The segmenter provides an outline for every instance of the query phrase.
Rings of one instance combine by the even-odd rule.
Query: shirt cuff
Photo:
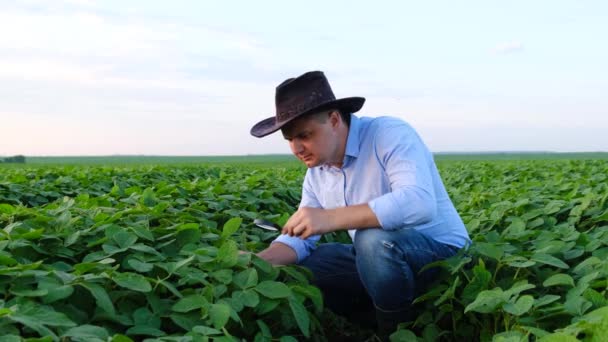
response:
[[[290,247],[295,251],[297,258],[297,263],[299,263],[309,256],[311,252],[315,247],[315,243],[321,236],[312,236],[305,240],[302,240],[301,238],[293,236],[293,237],[286,234],[282,234],[275,239],[272,243],[279,242],[284,244]]]

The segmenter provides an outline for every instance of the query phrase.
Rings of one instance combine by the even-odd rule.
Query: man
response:
[[[263,137],[280,129],[293,152],[308,168],[304,181],[300,206],[283,227],[282,234],[265,250],[257,255],[274,264],[288,264],[297,263],[310,269],[314,276],[314,283],[322,290],[327,306],[335,312],[343,315],[368,308],[374,311],[380,333],[385,336],[396,328],[397,323],[412,319],[410,307],[412,300],[423,292],[436,274],[434,270],[419,272],[424,265],[453,255],[471,240],[443,185],[431,154],[413,128],[400,119],[387,117],[358,117],[352,114],[360,110],[366,99],[359,97],[336,99],[323,72],[313,71],[285,81],[276,88],[276,115],[257,123],[251,130],[252,136]],[[314,247],[322,234],[347,229],[354,244],[327,243]]]

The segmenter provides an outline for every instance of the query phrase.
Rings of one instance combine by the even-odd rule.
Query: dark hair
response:
[[[351,113],[347,113],[341,110],[335,110],[339,112],[342,119],[345,123],[347,127],[350,127],[351,115]]]
[[[350,127],[351,115],[350,113],[343,112],[342,110],[338,109],[332,109],[328,110],[319,112],[315,112],[308,114],[304,115],[308,120],[309,118],[317,120],[322,123],[325,123],[327,119],[326,115],[334,111],[339,113],[342,120],[346,125],[348,127]]]

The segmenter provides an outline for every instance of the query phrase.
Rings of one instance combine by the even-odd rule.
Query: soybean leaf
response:
[[[291,295],[291,291],[288,286],[282,283],[274,281],[264,281],[255,286],[255,290],[264,296],[272,299],[285,298],[289,297]]]
[[[238,230],[242,222],[242,218],[236,217],[229,220],[224,224],[223,229],[221,236],[223,238],[227,238],[229,237]]]
[[[187,312],[207,306],[208,304],[207,300],[201,295],[191,295],[181,298],[177,303],[173,305],[172,310],[178,312]]]
[[[479,293],[474,301],[465,308],[465,313],[472,311],[483,313],[491,313],[495,311],[501,305],[506,302],[506,297],[502,289],[498,288],[495,288],[491,290],[486,290]]]
[[[166,335],[163,331],[153,327],[145,326],[135,326],[130,328],[126,331],[127,336],[128,335],[134,335],[153,336],[158,337]]]
[[[257,285],[258,281],[258,276],[257,272],[255,268],[250,268],[240,272],[235,276],[233,281],[235,285],[242,289],[245,289]]]
[[[539,254],[534,254],[531,258],[531,260],[541,263],[564,269],[568,269],[569,267],[568,265],[559,259],[548,254],[538,253]]]
[[[291,296],[289,299],[289,304],[290,308],[298,326],[306,338],[310,337],[310,321],[307,310],[305,308],[298,300]]]
[[[210,327],[204,326],[196,326],[192,328],[192,331],[198,334],[200,334],[204,336],[217,335],[221,334],[222,332],[216,329]]]
[[[517,299],[515,303],[510,302],[503,305],[503,309],[507,312],[512,314],[516,316],[520,316],[528,312],[534,303],[534,298],[530,295],[524,295]]]
[[[98,326],[85,324],[83,325],[71,328],[60,337],[70,337],[76,341],[106,341],[109,336],[108,331],[104,328]]]
[[[36,331],[41,335],[50,335],[55,336],[55,334],[46,327],[72,327],[77,325],[64,314],[56,311],[50,307],[43,305],[37,305],[29,301],[18,305],[17,310],[8,316],[9,319],[13,321],[18,322]]]
[[[152,288],[150,284],[146,278],[141,275],[135,273],[127,272],[122,273],[116,273],[112,276],[112,280],[118,285],[125,288],[140,292],[149,292]]]
[[[137,240],[137,235],[127,231],[122,231],[118,233],[117,233],[112,236],[113,239],[120,248],[122,250],[123,250],[133,245]]]
[[[296,285],[292,287],[292,291],[302,294],[307,297],[311,299],[317,313],[321,313],[323,310],[323,299],[321,291],[317,287],[309,285],[301,286],[303,285]]]
[[[104,311],[112,316],[115,316],[115,310],[111,300],[106,291],[103,287],[95,283],[81,283],[80,285],[86,288],[92,295],[95,298],[97,306],[103,309]]]
[[[573,278],[570,275],[566,274],[555,274],[546,279],[543,283],[543,286],[546,287],[561,285],[568,285],[572,287],[574,287],[575,286]]]
[[[211,322],[216,329],[220,329],[224,327],[229,320],[231,311],[230,307],[226,304],[222,303],[212,304],[209,310],[209,314],[210,316]]]
[[[137,260],[132,258],[133,259],[129,259],[127,263],[135,270],[142,273],[148,272],[152,270],[154,266],[153,264],[148,263]]]

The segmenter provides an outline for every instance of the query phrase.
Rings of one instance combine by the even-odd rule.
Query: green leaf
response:
[[[505,298],[509,298],[513,296],[515,296],[524,291],[535,288],[536,286],[532,284],[529,284],[527,280],[522,280],[515,282],[508,290],[504,291]]]
[[[14,335],[10,334],[12,335],[6,335],[0,336],[0,342],[22,342],[22,340],[20,336]],[[52,339],[51,340],[52,342]]]
[[[274,281],[264,281],[260,283],[255,287],[256,291],[264,296],[272,299],[285,298],[289,297],[291,295],[291,291],[288,286],[282,283]]]
[[[580,316],[584,314],[588,310],[592,307],[592,303],[581,296],[571,295],[573,296],[568,296],[566,301],[564,304],[564,309],[569,313],[574,316]]]
[[[216,329],[210,327],[204,326],[197,326],[193,327],[192,331],[198,334],[200,334],[204,336],[217,335],[222,334],[222,332]]]
[[[1,203],[0,206],[0,213],[11,215],[16,211],[15,207],[12,206],[12,205],[4,203]]]
[[[473,270],[474,275],[470,283],[466,285],[462,293],[462,297],[469,301],[473,301],[480,292],[487,289],[489,285],[492,276],[490,272],[485,269],[485,265],[480,258],[479,264],[474,267]]]
[[[52,278],[43,278],[38,282],[38,287],[47,291],[47,294],[42,298],[44,303],[50,303],[55,302],[59,300],[67,298],[73,294],[74,290],[73,286],[69,285],[64,285],[56,280]]]
[[[131,250],[141,251],[142,252],[152,254],[162,258],[162,259],[166,258],[155,249],[151,247],[140,243],[141,244],[136,244],[130,247]]]
[[[281,301],[262,297],[261,296],[259,304],[254,308],[256,313],[260,316],[264,315],[276,309],[280,303],[280,302]]]
[[[138,238],[137,235],[124,230],[122,231],[117,233],[112,236],[112,238],[121,249],[123,249],[127,248],[131,246],[136,242]]]
[[[282,336],[279,340],[279,342],[298,342],[298,340],[291,336]]]
[[[575,337],[575,336],[560,332],[556,332],[558,333],[554,333],[544,336],[537,341],[539,342],[580,342],[580,340]]]
[[[234,291],[232,294],[232,298],[240,303],[245,306],[254,308],[255,307],[259,304],[260,300],[259,296],[256,291],[250,290],[245,290],[243,291]]]
[[[154,265],[149,263],[143,262],[133,258],[132,258],[127,261],[128,265],[138,272],[145,273],[150,271],[153,269]]]
[[[154,207],[157,203],[157,201],[152,188],[146,188],[143,192],[140,201],[140,203],[148,207]]]
[[[255,321],[256,322],[263,337],[268,339],[272,338],[272,335],[270,330],[266,323],[263,321],[259,319]]]
[[[176,238],[177,244],[179,249],[188,244],[192,243],[196,243],[200,241],[201,237],[201,233],[199,225],[195,223],[187,223],[189,224],[184,224],[177,228],[178,232]]]
[[[17,261],[10,256],[10,254],[0,251],[0,265],[9,266],[13,266],[17,264]]]
[[[252,263],[261,271],[265,273],[271,273],[273,270],[273,266],[268,262],[263,259],[262,259],[255,255],[253,255],[252,258]]]
[[[536,300],[534,306],[538,308],[539,307],[547,305],[556,301],[560,299],[561,297],[562,296],[554,295],[545,295],[537,299]]]
[[[10,293],[21,297],[39,297],[44,296],[48,294],[48,291],[45,289],[38,289],[32,290],[34,289],[28,289],[14,288],[10,290]]]
[[[418,340],[416,336],[412,331],[405,329],[400,329],[395,332],[391,334],[389,338],[391,342],[414,341]]]
[[[310,321],[307,310],[305,308],[299,301],[292,296],[289,299],[289,304],[290,308],[298,326],[306,338],[310,337]]]
[[[257,272],[254,268],[250,268],[240,272],[235,276],[233,281],[235,285],[242,289],[245,289],[257,285],[258,281],[258,276]]]
[[[113,336],[111,342],[134,342],[132,339],[124,335],[120,334],[117,334]]]
[[[222,266],[229,268],[237,264],[238,258],[238,247],[235,241],[231,240],[228,240],[222,244],[218,251],[217,257],[220,262]]]
[[[242,218],[237,217],[233,218],[232,218],[225,223],[223,227],[223,230],[221,236],[223,238],[228,238],[238,230],[242,222]]]
[[[136,326],[145,326],[155,328],[160,328],[161,324],[161,321],[160,317],[154,314],[146,307],[141,307],[133,312],[133,321]]]
[[[7,317],[11,320],[20,323],[28,327],[42,335],[49,335],[56,336],[46,326],[61,327],[72,327],[77,325],[72,321],[63,313],[57,312],[50,307],[43,305],[38,305],[31,302],[26,302],[19,305],[15,312]]]
[[[166,333],[156,328],[147,326],[135,326],[130,328],[126,331],[127,336],[128,335],[134,335],[153,336],[158,337],[166,335],[164,334]]]
[[[480,242],[475,244],[475,248],[479,253],[483,255],[499,261],[502,257],[504,253],[504,251],[501,246],[497,246],[497,245],[490,243]]]
[[[70,337],[77,341],[90,341],[95,340],[106,341],[109,336],[108,331],[104,328],[98,326],[90,325],[82,325],[70,329],[63,334],[62,337]]]
[[[176,325],[180,327],[186,331],[190,331],[196,326],[203,324],[202,315],[207,315],[207,311],[202,312],[198,310],[188,313],[174,313],[168,316]]]
[[[302,285],[296,285],[292,287],[292,291],[299,293],[311,299],[317,313],[321,313],[323,310],[323,297],[321,291],[317,287],[310,285],[300,286]]]
[[[524,234],[526,230],[526,225],[524,221],[520,218],[519,217],[515,217],[514,219],[513,217],[511,224],[507,227],[503,233],[503,235],[505,235],[512,238],[517,238]]]
[[[568,285],[572,287],[574,287],[575,286],[573,278],[570,275],[566,274],[555,274],[546,279],[543,283],[543,286],[546,287],[561,285]]]
[[[486,290],[479,293],[476,298],[474,302],[468,305],[465,309],[465,313],[472,311],[482,313],[491,313],[493,312],[504,303],[506,302],[506,297],[502,289],[498,288],[495,288],[491,290]]]
[[[216,329],[220,329],[224,327],[229,320],[231,311],[230,307],[226,304],[222,303],[212,304],[209,310],[210,319],[213,325]]]
[[[152,288],[150,284],[146,278],[141,275],[134,273],[128,272],[123,273],[115,273],[111,279],[118,285],[125,288],[140,292],[149,292]]]
[[[583,296],[584,298],[588,300],[592,303],[594,307],[601,307],[608,306],[608,300],[605,295],[593,289],[589,288],[584,291]]]
[[[112,316],[115,316],[115,310],[113,306],[112,302],[107,293],[105,289],[99,285],[94,283],[80,283],[80,285],[86,288],[91,294],[95,298],[97,306],[104,310],[104,311]]]
[[[211,277],[223,284],[230,284],[233,280],[233,271],[230,269],[222,269],[217,271],[216,271],[211,274]]]
[[[503,305],[503,309],[507,312],[512,314],[516,316],[520,316],[528,312],[534,303],[534,297],[530,295],[524,295],[519,298],[515,303],[507,303]]]
[[[550,255],[541,253],[537,253],[539,254],[534,254],[531,258],[531,260],[541,263],[564,269],[568,269],[569,267],[568,265],[559,259]]]
[[[149,241],[155,241],[154,236],[150,230],[146,228],[138,226],[133,226],[135,227],[131,227],[136,235],[141,238],[145,239]]]
[[[207,300],[201,295],[191,295],[181,298],[177,303],[173,305],[172,310],[178,312],[187,312],[207,306],[208,304]]]
[[[157,284],[158,283],[162,285],[175,295],[176,297],[181,298],[183,297],[181,293],[177,290],[174,285],[167,281],[163,280],[157,280]]]

